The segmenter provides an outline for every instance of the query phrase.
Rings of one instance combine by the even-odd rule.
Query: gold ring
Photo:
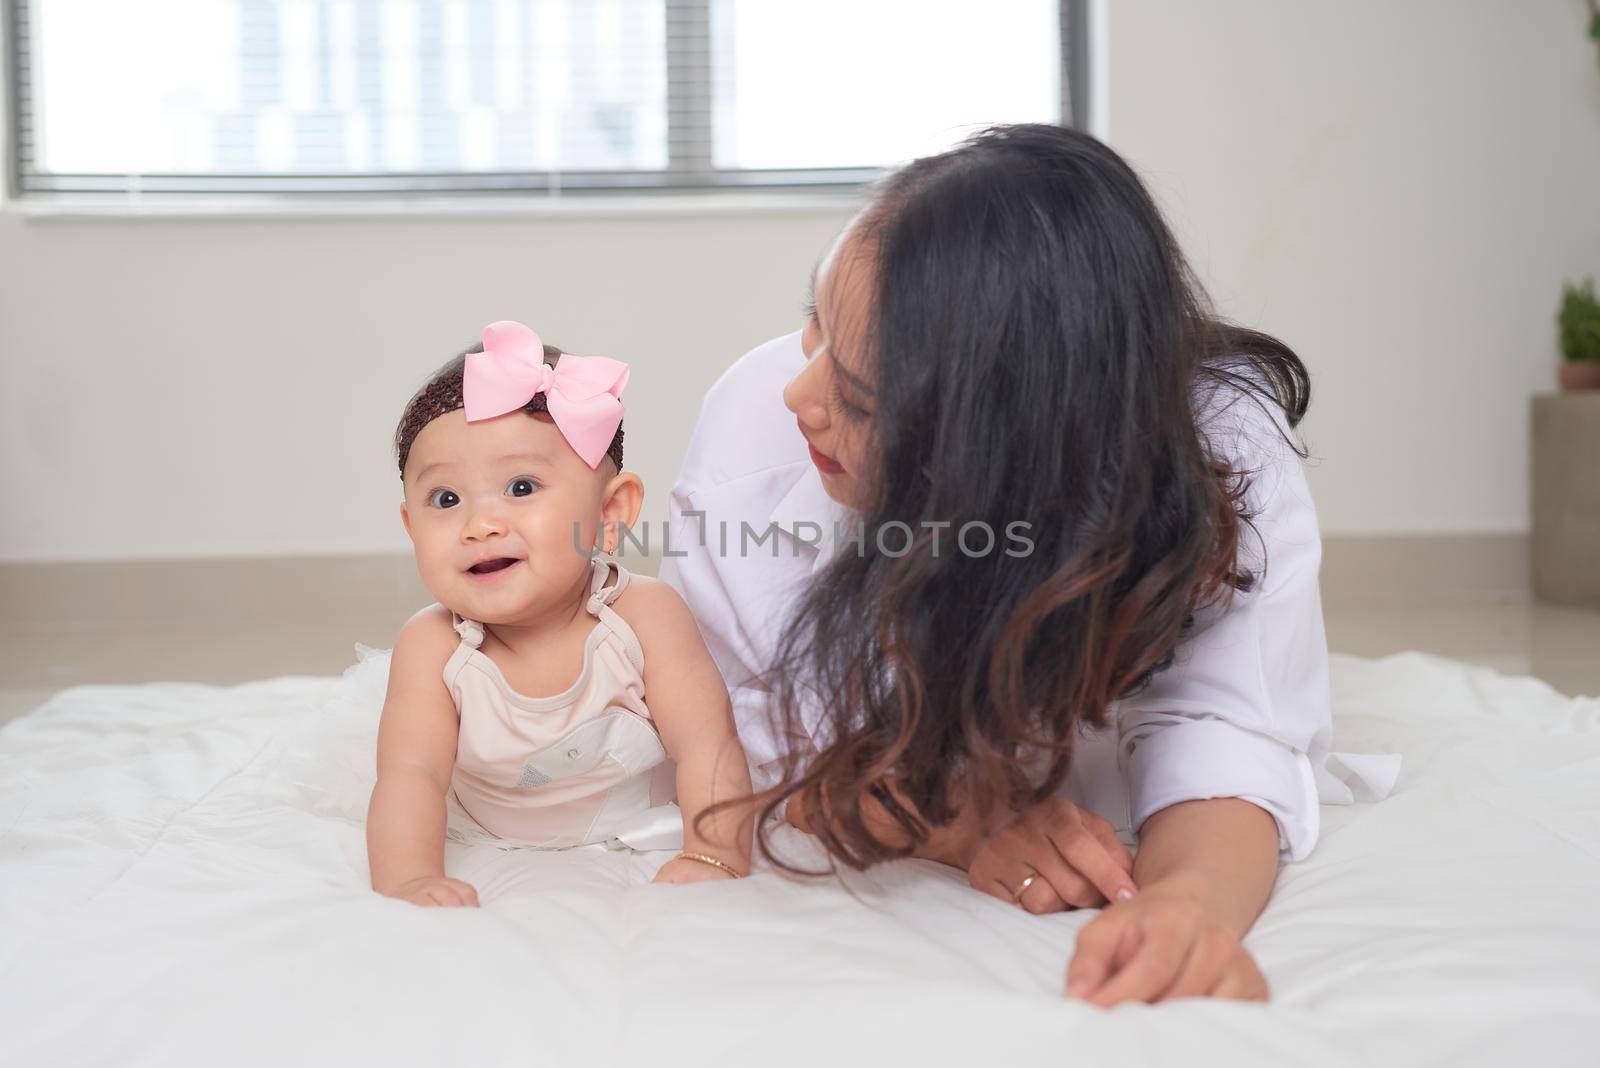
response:
[[[1021,883],[1014,894],[1014,903],[1020,905],[1022,896],[1038,877],[1039,873],[1035,871],[1026,877]]]

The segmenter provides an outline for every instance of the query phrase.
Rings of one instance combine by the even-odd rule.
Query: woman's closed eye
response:
[[[839,381],[836,375],[830,382],[829,388],[830,398],[833,404],[847,417],[851,419],[864,419],[870,415],[869,411],[845,398],[839,386]]]

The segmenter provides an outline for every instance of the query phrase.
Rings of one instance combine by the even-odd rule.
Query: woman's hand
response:
[[[442,875],[421,877],[409,880],[386,892],[386,896],[408,901],[419,906],[430,907],[478,907],[479,903],[475,888],[469,883]]]
[[[1161,887],[1148,886],[1135,899],[1112,904],[1081,930],[1067,973],[1066,994],[1105,1008],[1124,1001],[1158,1002],[1183,997],[1203,996],[1264,1001],[1269,991],[1263,975],[1233,929],[1190,897]]]
[[[653,883],[687,884],[703,881],[730,880],[734,877],[710,864],[682,857],[675,857],[664,864],[652,879]]]
[[[1117,838],[1113,824],[1056,796],[1001,827],[982,844],[967,869],[972,887],[1038,915],[1132,898],[1138,892],[1131,876],[1134,857]]]

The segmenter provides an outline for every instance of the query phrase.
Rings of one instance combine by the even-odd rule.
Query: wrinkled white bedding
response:
[[[1352,1064],[1600,1064],[1600,700],[1568,700],[1539,683],[1410,653],[1378,662],[1335,658],[1337,746],[1406,756],[1394,795],[1379,804],[1323,808],[1323,837],[1310,859],[1285,868],[1270,906],[1246,941],[1275,989],[1270,1006],[1198,1001],[1100,1011],[1057,997],[1074,933],[1092,913],[1036,918],[969,889],[960,873],[921,861],[889,865],[842,887],[765,875],[682,888],[647,885],[663,854],[507,851],[449,844],[447,868],[479,886],[483,909],[419,909],[368,890],[363,823],[388,654],[370,654],[341,679],[281,678],[228,688],[188,684],[75,687],[0,731],[0,1064],[632,1064]]]

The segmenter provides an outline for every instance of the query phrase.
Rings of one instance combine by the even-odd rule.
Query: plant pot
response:
[[[1563,391],[1575,391],[1600,389],[1600,361],[1581,361],[1565,360],[1558,366],[1559,385]]]

